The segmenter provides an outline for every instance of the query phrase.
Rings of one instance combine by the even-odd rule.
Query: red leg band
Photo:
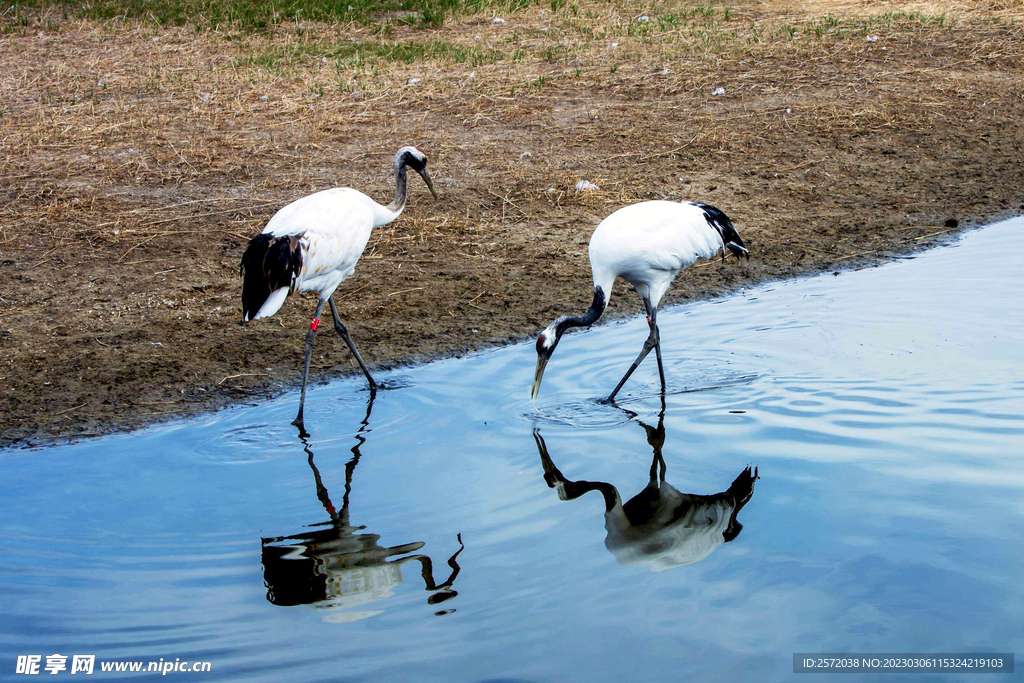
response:
[[[318,330],[320,323],[320,319],[315,317],[311,321],[309,329],[315,332]]]

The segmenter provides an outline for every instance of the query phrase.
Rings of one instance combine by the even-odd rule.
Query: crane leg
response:
[[[300,404],[297,416],[292,424],[298,427],[304,433],[303,410],[308,378],[308,374],[312,350],[314,345],[320,317],[325,301],[321,298],[318,303],[305,340],[305,357]]]
[[[652,306],[649,299],[645,298],[644,303],[648,314],[650,327],[655,337],[655,349],[662,392],[663,396],[666,386],[662,355],[660,344],[660,330],[657,325],[657,309]]]
[[[655,327],[652,327],[651,332],[642,349],[639,355],[608,397],[604,400],[604,404],[613,402],[616,395],[635,370],[657,344]]]
[[[334,321],[335,329],[344,339],[367,379],[371,392],[375,392],[379,387],[370,374],[355,345],[349,333],[347,328],[340,319],[332,296],[328,300],[330,308]]]
[[[607,398],[602,402],[607,403],[613,402],[616,395],[625,383],[640,364],[645,359],[652,349],[655,349],[658,360],[662,391],[666,390],[663,367],[660,350],[660,337],[656,321],[657,312],[651,304],[648,298],[644,296],[644,303],[647,310],[650,332],[639,355]]]

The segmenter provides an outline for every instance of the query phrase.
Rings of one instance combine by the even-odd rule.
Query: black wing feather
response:
[[[252,239],[242,257],[240,268],[240,273],[243,277],[242,300],[243,320],[251,319],[258,312],[272,292],[283,287],[290,287],[301,270],[302,260],[299,236],[277,238],[267,234],[260,234]]]
[[[745,244],[726,214],[716,207],[708,204],[697,202],[696,205],[703,210],[706,219],[709,225],[719,233],[725,246],[738,257],[746,253]]]

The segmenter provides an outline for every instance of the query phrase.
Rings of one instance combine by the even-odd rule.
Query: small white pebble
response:
[[[669,74],[669,70],[668,68],[664,68],[660,73],[662,75],[667,75]]]
[[[882,46],[881,49],[882,50],[884,51],[888,49],[884,46]]]
[[[477,35],[473,37],[475,41],[479,41],[481,36]]]
[[[269,100],[269,96],[265,94],[258,98],[262,101],[267,101]]]
[[[640,15],[637,19],[638,22],[645,22],[649,21],[649,17],[646,15]]]
[[[792,112],[791,108],[787,108],[785,111],[786,114],[791,114]]]
[[[611,48],[617,48],[619,44],[618,42],[612,42],[611,44]]]
[[[322,64],[326,64],[328,63],[328,59],[325,57],[323,57],[321,61]]]
[[[100,88],[105,88],[105,82],[103,81],[98,81],[96,85]]]
[[[420,83],[422,79],[417,77],[413,77],[408,79],[407,84],[413,85],[414,84]]]
[[[498,24],[502,24],[506,23],[504,18],[498,17],[496,17],[491,20],[491,23]]]
[[[720,87],[715,89],[712,93],[713,96],[719,96],[724,95],[726,94],[726,90],[724,88]]]
[[[877,42],[879,38],[878,37],[877,35],[870,35],[866,36],[866,41],[872,43]]]
[[[476,78],[476,72],[474,71],[469,74],[468,78],[472,79]]]
[[[575,189],[578,191],[598,190],[600,187],[586,180],[581,180],[576,184]]]
[[[521,160],[532,157],[532,153],[528,151],[521,153],[520,157],[520,161]]]
[[[553,187],[549,187],[547,191],[549,193],[555,193],[556,191],[557,190]]]

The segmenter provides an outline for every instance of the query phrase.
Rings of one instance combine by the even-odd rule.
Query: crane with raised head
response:
[[[280,309],[289,295],[298,292],[318,292],[318,302],[305,338],[305,356],[299,411],[293,423],[302,430],[304,404],[311,356],[325,303],[329,305],[336,331],[342,336],[367,379],[371,393],[379,387],[364,363],[345,325],[340,319],[332,295],[341,283],[351,276],[374,228],[389,224],[402,215],[407,199],[407,168],[411,168],[423,178],[435,199],[437,195],[427,168],[427,156],[415,146],[405,146],[398,150],[393,161],[396,190],[394,200],[387,206],[381,205],[363,193],[351,188],[333,188],[304,197],[280,209],[271,219],[263,231],[251,240],[242,257],[240,271],[243,276],[242,301],[243,323],[272,316]]]

